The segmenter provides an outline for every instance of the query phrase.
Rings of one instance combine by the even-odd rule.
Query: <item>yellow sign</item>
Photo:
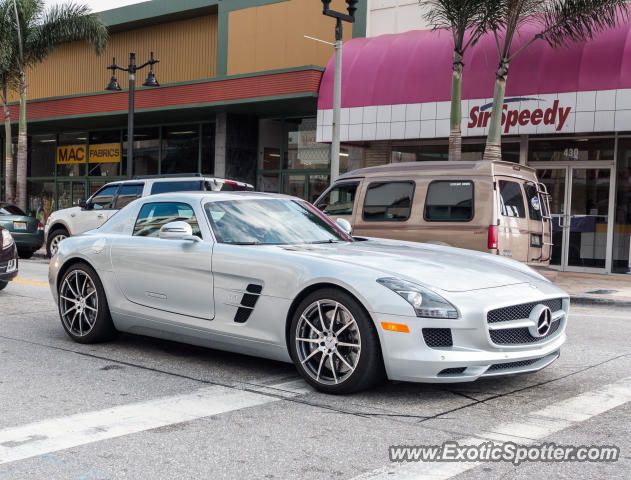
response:
[[[109,144],[99,144],[89,145],[89,163],[120,163],[121,159],[120,143],[111,143]],[[85,163],[88,155],[86,155],[87,145],[73,145],[71,146],[61,146],[57,147],[57,164],[65,165],[74,164],[80,164]]]
[[[108,144],[98,144],[90,145],[89,150],[89,163],[120,163],[121,157],[120,143],[112,143]]]
[[[61,146],[57,147],[57,164],[65,165],[72,164],[80,164],[86,162],[86,145],[75,145],[73,146]]]

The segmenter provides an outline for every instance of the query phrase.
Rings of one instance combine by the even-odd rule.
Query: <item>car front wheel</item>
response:
[[[95,270],[86,264],[78,264],[73,266],[64,274],[62,279],[59,283],[58,298],[58,307],[62,324],[67,334],[75,341],[79,343],[95,343],[113,339],[117,334],[111,318],[107,301],[102,284]]]
[[[383,378],[383,363],[378,336],[371,318],[354,298],[340,290],[326,288],[313,292],[302,301],[294,314],[290,332],[290,351],[296,367],[306,381],[317,389],[326,393],[337,394],[350,393],[366,389],[374,385]]]
[[[62,228],[63,229],[57,229],[52,232],[51,233],[48,239],[46,247],[47,249],[47,255],[50,257],[54,256],[57,252],[60,242],[64,240],[70,236],[67,230]]]
[[[0,281],[0,291],[7,287],[8,283],[9,282],[4,281]]]

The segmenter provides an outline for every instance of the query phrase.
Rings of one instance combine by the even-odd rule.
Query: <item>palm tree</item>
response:
[[[92,44],[97,54],[103,53],[108,37],[107,29],[98,15],[92,13],[88,6],[74,4],[56,5],[45,10],[44,0],[8,0],[13,2],[14,18],[12,35],[16,53],[16,68],[18,77],[20,100],[17,163],[17,203],[22,206],[26,206],[27,148],[27,131],[26,112],[27,90],[26,74],[27,69],[46,59],[56,47],[67,42],[80,41],[87,41]]]
[[[425,17],[434,30],[441,29],[446,29],[450,30],[454,41],[452,79],[449,149],[449,160],[457,161],[461,160],[461,151],[462,87],[463,57],[468,48],[476,44],[479,39],[489,28],[493,22],[498,11],[499,0],[419,0],[419,4],[427,9]]]
[[[8,92],[15,83],[16,78],[13,45],[10,38],[11,24],[12,19],[10,5],[7,0],[0,1],[0,102],[2,106],[4,116],[5,134],[5,201],[15,203],[15,173],[11,140],[12,138],[9,107],[8,104]]]
[[[574,42],[582,42],[590,40],[598,33],[611,28],[628,19],[627,0],[503,0],[500,11],[502,19],[491,26],[496,43],[499,59],[499,64],[496,73],[492,111],[484,156],[488,160],[501,160],[501,119],[508,72],[511,61],[532,44],[541,38],[554,48],[568,45]],[[519,27],[526,22],[535,22],[538,26],[538,32],[518,49],[511,53],[512,42]]]

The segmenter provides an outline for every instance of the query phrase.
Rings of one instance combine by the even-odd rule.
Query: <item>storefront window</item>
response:
[[[621,138],[618,142],[616,195],[612,264],[612,273],[618,273],[631,274],[631,172],[631,138]]]
[[[286,119],[286,126],[287,150],[284,167],[288,169],[323,169],[329,167],[330,146],[326,144],[316,142],[316,117],[309,117],[301,119]]]
[[[261,119],[259,122],[259,137],[258,160],[258,170],[279,170],[281,167],[281,154],[283,130],[282,120],[278,119]]]
[[[55,168],[57,152],[56,135],[35,135],[30,137],[29,146],[28,177],[51,177],[55,175]]]
[[[62,209],[76,206],[77,202],[80,198],[85,198],[85,181],[63,181],[57,183],[58,201],[58,209]]]
[[[28,181],[29,202],[28,211],[29,215],[33,215],[44,225],[47,219],[54,210],[54,196],[55,186],[54,182],[34,181]]]
[[[305,175],[284,175],[284,181],[283,192],[288,195],[297,196],[295,197],[305,198],[306,191],[305,190]]]
[[[264,192],[273,192],[278,193],[280,184],[279,179],[280,174],[276,173],[259,173],[257,181],[258,190]]]
[[[80,132],[69,134],[60,134],[59,139],[56,158],[57,168],[57,176],[67,176],[71,177],[84,176],[87,158],[87,150],[88,136],[87,132]]]
[[[528,161],[533,162],[548,161],[557,162],[580,161],[592,161],[613,160],[614,156],[614,138],[573,138],[575,139],[555,140],[531,140],[529,143]]]
[[[120,166],[122,155],[120,142],[121,138],[121,134],[120,130],[96,132],[90,133],[90,139],[88,161],[88,176],[118,176],[120,171]]]
[[[160,130],[158,126],[151,128],[140,128],[134,130],[134,161],[133,172],[134,176],[139,175],[154,175],[158,173],[160,142]],[[125,133],[123,148],[123,175],[126,175],[127,138],[127,133]]]
[[[215,155],[215,124],[202,124],[202,146],[201,173],[207,175],[214,175],[215,164],[214,166]]]
[[[161,173],[165,174],[184,173],[195,173],[199,171],[198,160],[199,162],[199,125],[180,125],[176,126],[163,128],[162,143],[162,154]]]
[[[309,195],[308,202],[314,203],[317,199],[326,189],[329,186],[330,178],[328,175],[309,175]]]

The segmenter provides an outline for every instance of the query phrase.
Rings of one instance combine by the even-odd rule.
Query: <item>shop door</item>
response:
[[[58,181],[57,186],[57,208],[58,210],[71,207],[76,205],[79,198],[86,199],[86,183],[84,180],[78,181]]]
[[[611,256],[612,222],[612,168],[610,164],[599,166],[593,165],[584,166],[553,166],[546,168],[536,164],[538,178],[547,188],[550,198],[550,210],[553,228],[553,244],[551,266],[566,271],[593,272],[601,273],[610,272]]]

